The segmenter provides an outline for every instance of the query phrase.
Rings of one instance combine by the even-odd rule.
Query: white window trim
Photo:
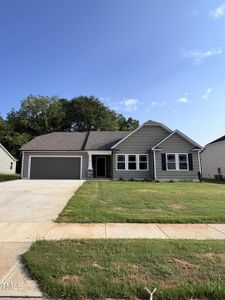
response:
[[[31,159],[34,157],[46,158],[50,157],[63,158],[63,157],[68,158],[68,157],[73,158],[80,158],[80,179],[82,179],[82,173],[83,161],[83,157],[79,155],[29,155],[28,164],[28,179],[30,179],[31,167]]]
[[[134,171],[132,172],[141,171],[149,171],[149,155],[145,153],[143,154],[135,154],[131,153],[127,154],[119,153],[120,154],[116,154],[116,171],[120,172],[123,171],[121,172],[128,171],[130,172]],[[128,157],[130,155],[132,155],[136,156],[136,164],[137,168],[135,169],[129,169],[128,166]],[[118,156],[119,155],[124,155],[125,157],[125,169],[118,169],[118,163],[119,163],[117,158]],[[147,157],[146,164],[147,162],[147,168],[145,169],[140,169],[140,159],[138,158],[143,155]],[[121,163],[123,163],[122,161]],[[144,161],[143,163],[145,163]]]
[[[166,153],[166,170],[170,172],[170,171],[175,172],[173,171],[185,172],[189,171],[189,166],[188,153]],[[179,155],[186,155],[187,159],[187,169],[179,169]],[[168,158],[167,160],[168,155],[175,155],[175,163],[176,169],[168,169]]]

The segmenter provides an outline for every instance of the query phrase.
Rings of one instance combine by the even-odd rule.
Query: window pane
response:
[[[128,166],[129,170],[136,170],[136,161],[135,163],[131,162],[133,163],[128,163]]]
[[[117,157],[117,161],[121,161],[124,162],[125,160],[125,155],[118,155]]]
[[[179,154],[179,169],[182,170],[187,170],[188,168],[187,159],[187,155],[185,154]]]
[[[141,170],[146,170],[147,168],[147,163],[141,162],[139,166]]]
[[[167,161],[170,162],[175,162],[175,154],[171,154],[167,155]]]
[[[168,169],[171,170],[175,170],[176,168],[176,164],[174,163],[168,163]]]
[[[117,165],[117,169],[120,170],[124,170],[125,168],[125,163],[118,163]]]
[[[179,169],[182,170],[187,170],[188,169],[187,164],[188,163],[179,163]]]
[[[148,161],[147,160],[147,155],[140,155],[139,157],[139,161],[144,162]]]
[[[136,155],[129,155],[128,158],[129,162],[136,162]]]
[[[187,162],[187,155],[180,154],[179,157],[179,161],[180,163]]]

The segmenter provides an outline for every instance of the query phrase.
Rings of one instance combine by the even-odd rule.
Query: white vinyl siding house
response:
[[[204,150],[201,156],[202,164],[202,171],[203,177],[208,178],[215,178],[215,176],[221,175],[225,180],[225,136],[211,143],[206,145]]]
[[[12,156],[2,144],[0,144],[0,174],[15,174],[16,170],[16,164],[17,160]]]

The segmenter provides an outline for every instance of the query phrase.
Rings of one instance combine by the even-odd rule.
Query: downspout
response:
[[[153,174],[154,179],[155,181],[157,177],[156,168],[156,159],[155,150],[152,150],[153,154],[153,167],[154,165]]]
[[[199,166],[199,170],[200,172],[202,177],[202,166],[200,153],[203,151],[201,149],[199,152],[198,150],[198,156]]]

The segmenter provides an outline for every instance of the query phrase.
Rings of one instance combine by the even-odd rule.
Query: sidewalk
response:
[[[0,242],[33,242],[39,240],[80,239],[95,239],[116,238],[120,238],[124,239],[129,238],[144,238],[151,239],[155,238],[160,239],[194,239],[198,240],[217,239],[225,239],[225,224],[159,224],[123,223],[97,223],[93,224],[61,223],[0,223]]]
[[[225,224],[162,224],[106,223],[91,224],[41,223],[0,223],[0,263],[0,297],[34,297],[41,298],[42,294],[35,281],[31,280],[25,273],[19,261],[20,255],[29,249],[30,245],[38,240],[82,239],[103,239],[118,238],[126,239],[130,238],[165,239],[194,239],[198,240],[217,239],[225,239]]]

